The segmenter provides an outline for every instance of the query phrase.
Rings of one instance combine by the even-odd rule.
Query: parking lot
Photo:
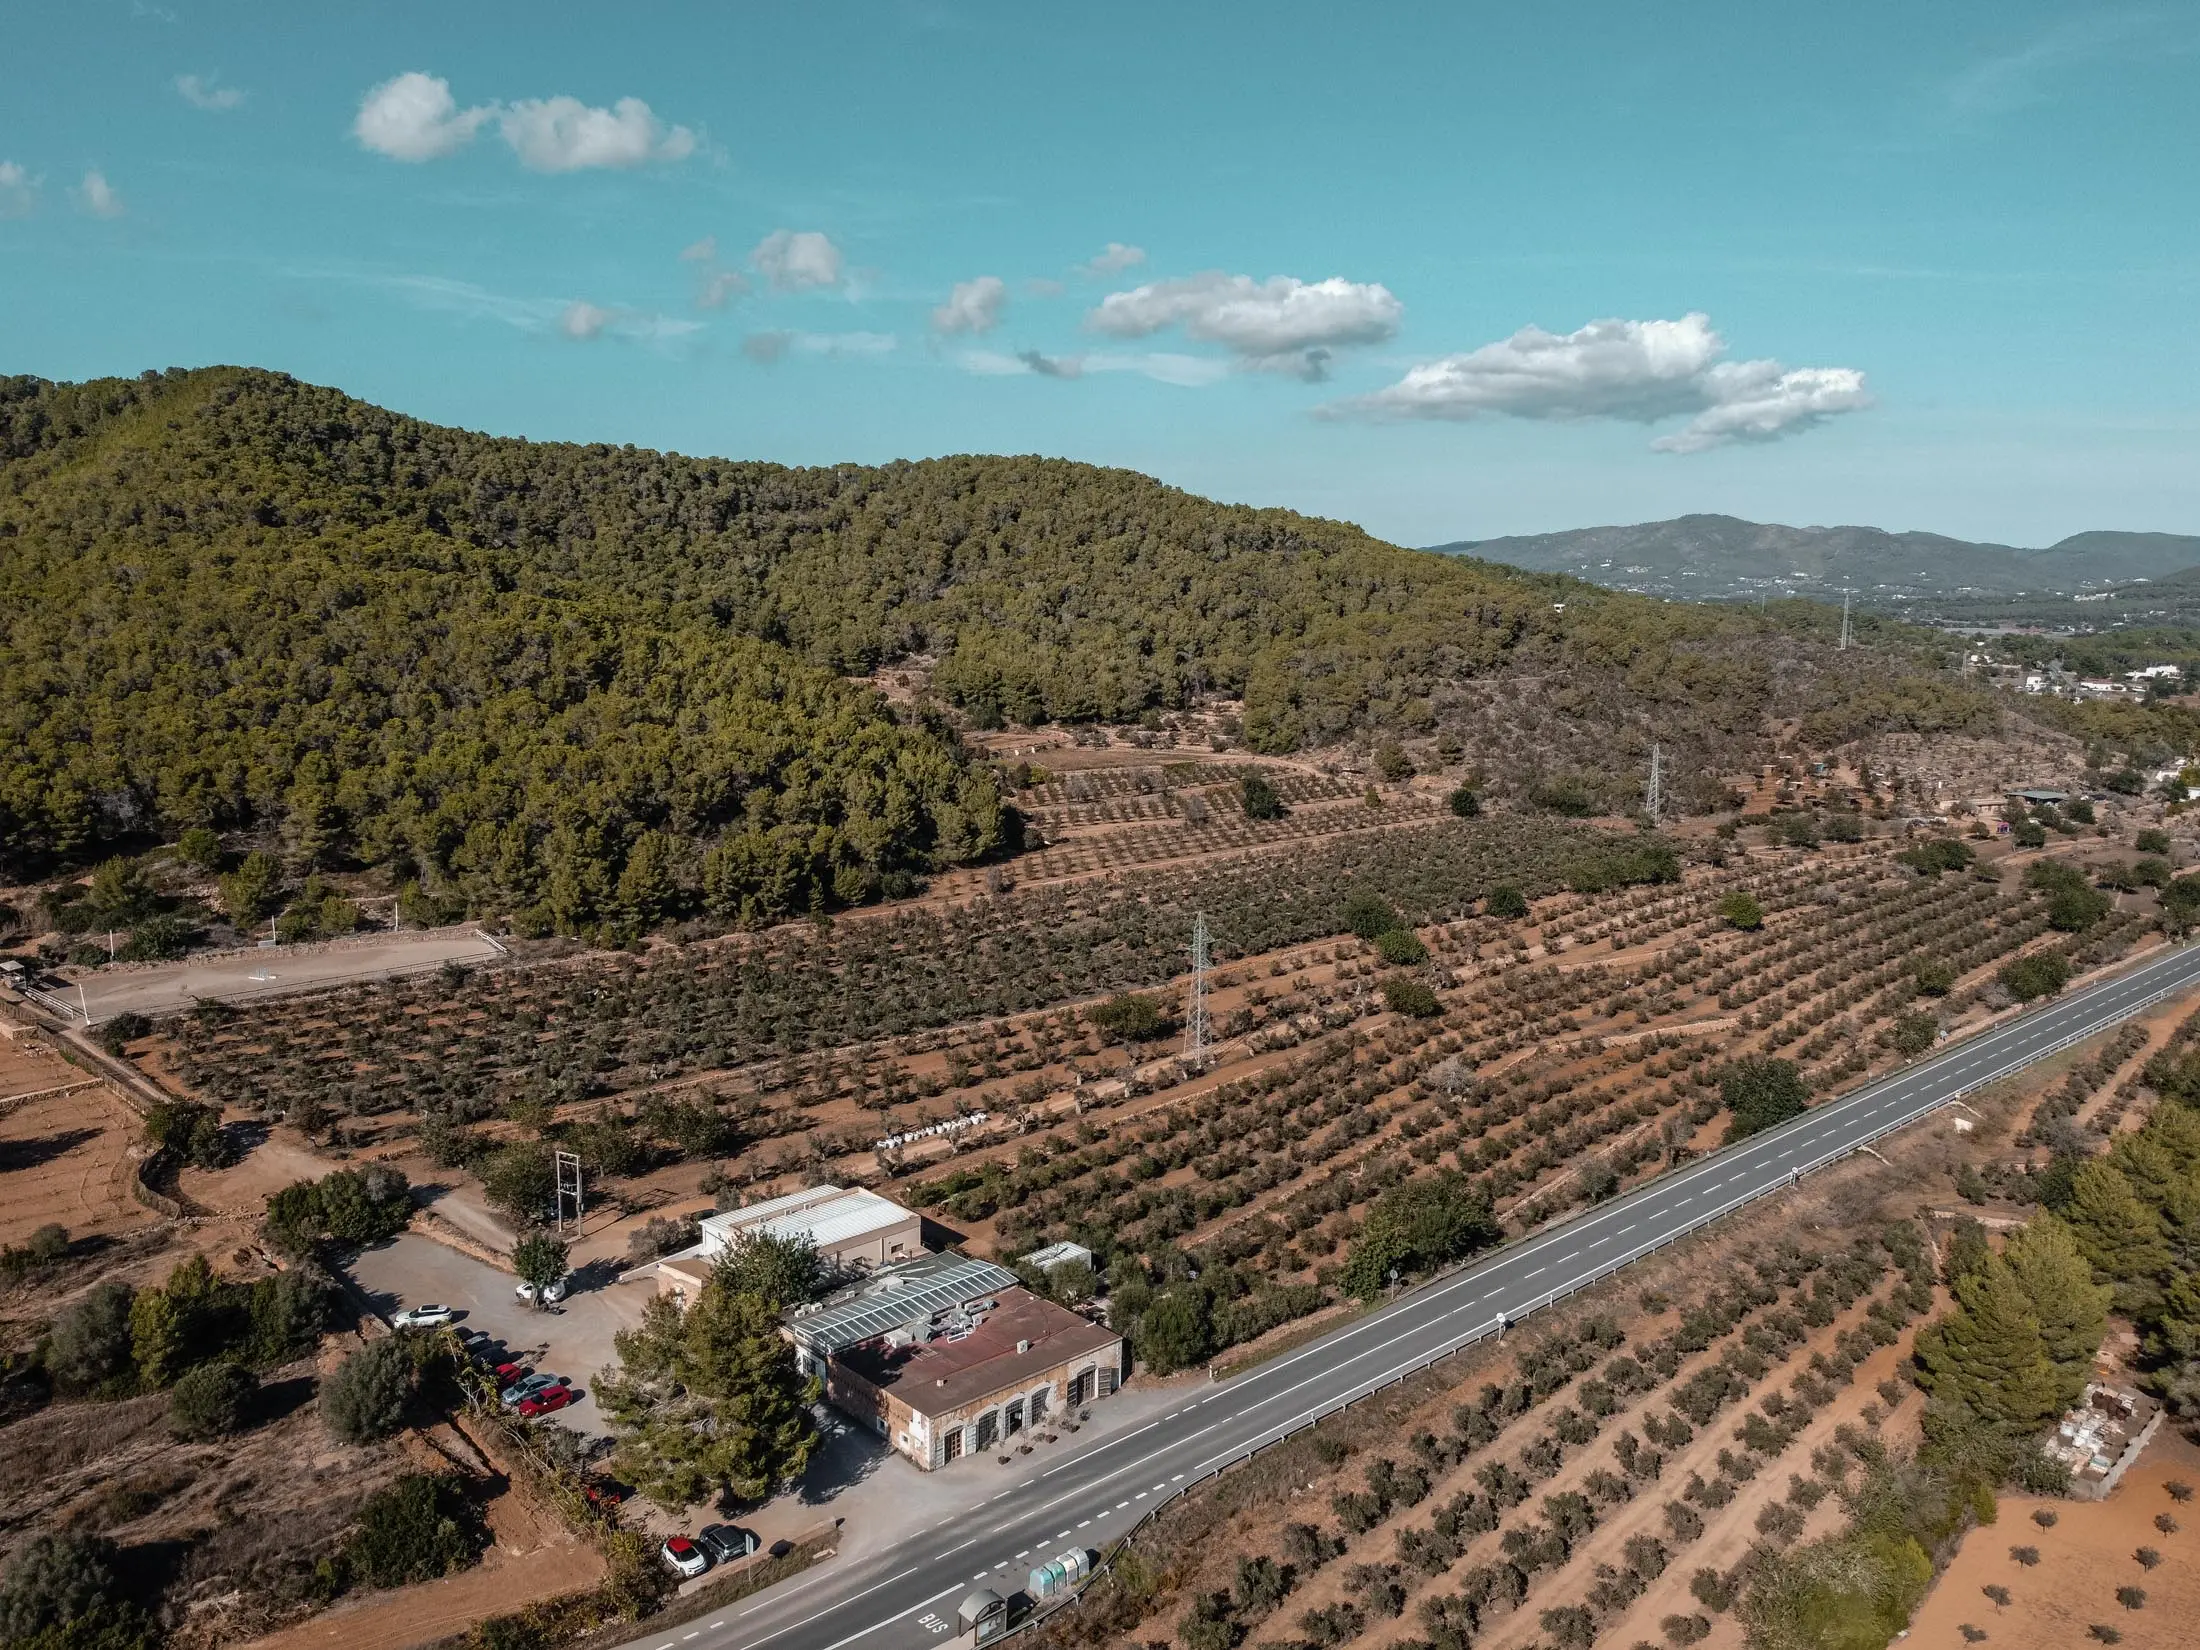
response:
[[[613,1338],[617,1331],[637,1325],[650,1292],[648,1284],[615,1285],[611,1268],[600,1262],[574,1274],[571,1292],[561,1306],[541,1312],[514,1297],[515,1277],[422,1236],[407,1233],[359,1253],[349,1272],[384,1314],[434,1301],[458,1311],[457,1328],[479,1330],[502,1344],[507,1356],[545,1372],[568,1377],[581,1396],[557,1418],[583,1434],[601,1435],[607,1430],[593,1400],[592,1383],[597,1372],[615,1361]]]
[[[430,971],[447,963],[481,966],[504,955],[501,946],[476,930],[409,932],[203,957],[175,963],[104,969],[67,982],[63,988],[32,992],[48,1009],[74,1019],[87,1011],[94,1025],[128,1011],[157,1016],[188,1010],[198,1000],[246,1001]]]

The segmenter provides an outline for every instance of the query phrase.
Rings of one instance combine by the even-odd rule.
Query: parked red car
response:
[[[573,1400],[575,1393],[569,1386],[559,1385],[549,1387],[534,1395],[522,1400],[518,1406],[518,1412],[522,1417],[531,1418],[551,1413],[563,1408]]]

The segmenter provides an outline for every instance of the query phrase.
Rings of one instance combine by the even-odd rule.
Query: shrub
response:
[[[1972,865],[1975,856],[1966,843],[1953,838],[1933,838],[1914,845],[1896,856],[1900,862],[1929,875],[1937,875],[1943,871],[1961,871]]]
[[[479,1513],[452,1477],[409,1473],[369,1498],[360,1509],[355,1529],[344,1550],[347,1568],[373,1586],[387,1588],[449,1575],[475,1562],[487,1542]]]
[[[1479,816],[1483,810],[1478,792],[1465,785],[1460,785],[1449,794],[1448,802],[1451,811],[1456,817],[1472,819]]]
[[[2014,959],[1998,970],[1997,978],[2014,998],[2026,1002],[2059,993],[2068,982],[2072,971],[2068,960],[2057,951],[2040,951]]]
[[[325,1379],[319,1396],[323,1420],[337,1439],[357,1446],[391,1435],[403,1425],[415,1388],[415,1370],[404,1340],[395,1337],[374,1342],[349,1356]]]
[[[130,1318],[135,1294],[128,1285],[110,1279],[95,1286],[86,1296],[57,1314],[49,1332],[43,1361],[56,1386],[69,1394],[111,1394],[128,1390],[134,1383],[134,1352]]]
[[[1899,1016],[1893,1028],[1892,1043],[1897,1052],[1905,1056],[1916,1056],[1929,1050],[1938,1039],[1939,1026],[1936,1018],[1930,1014],[1912,1012]]]
[[[1390,904],[1377,894],[1362,890],[1353,892],[1345,901],[1342,914],[1346,928],[1363,940],[1374,941],[1384,934],[1403,927],[1402,920]]]
[[[1398,742],[1393,740],[1384,742],[1377,747],[1374,756],[1377,771],[1386,782],[1397,783],[1412,777],[1416,770],[1413,762]]]
[[[146,1132],[149,1140],[160,1149],[170,1151],[200,1169],[219,1169],[234,1161],[234,1155],[218,1111],[212,1106],[190,1101],[170,1101],[157,1104],[147,1113]]]
[[[1248,770],[1240,776],[1239,785],[1241,808],[1248,818],[1261,821],[1271,821],[1284,817],[1287,811],[1280,797],[1267,777],[1256,770]]]
[[[180,1376],[170,1394],[169,1426],[176,1435],[187,1440],[204,1441],[234,1433],[245,1425],[259,1384],[250,1371],[235,1363],[224,1361],[200,1365]]]
[[[1514,883],[1498,883],[1490,889],[1484,900],[1485,913],[1492,917],[1512,919],[1523,918],[1529,915],[1529,904],[1522,890]]]
[[[1426,962],[1428,955],[1426,947],[1412,931],[1399,928],[1380,933],[1374,942],[1378,953],[1384,962],[1396,966],[1413,966]]]
[[[93,1033],[93,1038],[106,1053],[121,1058],[127,1043],[149,1034],[153,1023],[142,1013],[129,1011],[102,1022]]]
[[[411,1187],[402,1172],[383,1164],[372,1164],[361,1171],[337,1170],[316,1181],[297,1181],[269,1198],[266,1220],[269,1234],[279,1247],[298,1255],[323,1239],[350,1246],[374,1243],[394,1235],[408,1226],[412,1211]]]
[[[2167,856],[2171,851],[2172,845],[2168,832],[2157,828],[2147,828],[2137,832],[2134,839],[2134,847],[2138,853]]]
[[[1167,1018],[1156,999],[1142,994],[1120,993],[1090,1011],[1089,1017],[1097,1028],[1109,1036],[1127,1042],[1147,1041],[1159,1036],[1167,1028]]]
[[[178,855],[188,864],[201,869],[213,869],[218,865],[221,854],[220,839],[216,832],[205,826],[194,826],[183,831],[178,840]]]
[[[129,1650],[150,1640],[151,1625],[122,1594],[116,1545],[105,1537],[75,1532],[40,1531],[19,1545],[0,1580],[0,1640],[12,1648],[36,1646],[36,1650]]]
[[[1764,913],[1760,902],[1747,892],[1737,891],[1724,896],[1718,907],[1719,916],[1730,926],[1738,930],[1750,931],[1762,928]]]
[[[2119,1604],[2128,1610],[2135,1611],[2143,1609],[2148,1596],[2143,1588],[2131,1585],[2125,1585],[2117,1588],[2115,1595]]]
[[[2009,1555],[2012,1560],[2020,1565],[2028,1568],[2037,1566],[2040,1561],[2039,1548],[2031,1545],[2014,1545],[2009,1550]]]
[[[1929,958],[1918,958],[1911,963],[1910,972],[1913,983],[1920,994],[1933,997],[1945,997],[1954,985],[1957,975],[1953,966],[1941,960]]]
[[[1729,1064],[1721,1077],[1721,1099],[1732,1115],[1726,1138],[1732,1142],[1801,1115],[1807,1109],[1808,1091],[1793,1061],[1750,1055]]]
[[[1392,975],[1384,980],[1383,996],[1386,1007],[1392,1012],[1415,1018],[1431,1018],[1440,1012],[1440,1004],[1433,991],[1423,982],[1401,975]]]

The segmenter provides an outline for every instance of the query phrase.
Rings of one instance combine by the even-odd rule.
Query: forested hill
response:
[[[270,372],[209,369],[77,385],[0,379],[0,873],[97,857],[107,844],[198,823],[279,828],[293,862],[387,862],[482,909],[524,909],[557,928],[657,910],[675,886],[721,915],[747,918],[863,899],[895,874],[980,858],[1000,848],[1004,817],[992,780],[938,727],[841,680],[897,656],[932,655],[935,691],[977,721],[1125,717],[1215,688],[1244,694],[1248,741],[1278,751],[1373,725],[1428,730],[1467,704],[1461,684],[1526,676],[1601,749],[1613,729],[1708,741],[1753,736],[1769,714],[1816,714],[1828,737],[1879,723],[1976,720],[1978,697],[1817,645],[1815,609],[1759,616],[1662,603],[1384,544],[1339,523],[1210,503],[1130,473],[1024,457],[799,470],[610,447],[532,444],[430,426]]]

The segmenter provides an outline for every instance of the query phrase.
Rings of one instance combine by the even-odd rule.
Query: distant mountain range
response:
[[[2069,595],[2164,577],[2200,565],[2200,536],[2114,531],[2084,531],[2040,550],[1973,542],[1922,532],[1890,532],[1865,526],[1791,527],[1705,514],[1657,522],[1458,542],[1430,547],[1540,572],[1561,572],[1616,589],[1701,600],[1752,598],[1762,595],[1827,595],[1848,587],[1870,605],[1956,598]]]

